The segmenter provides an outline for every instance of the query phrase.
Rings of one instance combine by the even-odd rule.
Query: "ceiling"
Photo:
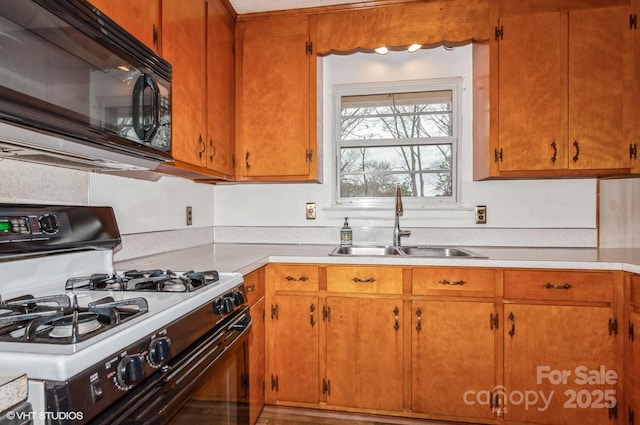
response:
[[[343,4],[362,3],[363,0],[230,0],[230,3],[238,14],[244,14],[270,11],[317,7],[339,5]]]

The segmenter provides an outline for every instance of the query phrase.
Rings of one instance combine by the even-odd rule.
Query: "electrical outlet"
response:
[[[487,220],[487,207],[485,206],[476,206],[475,209],[475,223],[478,224],[486,224]]]
[[[306,206],[306,219],[309,220],[315,220],[316,218],[316,204],[314,203],[307,203]]]
[[[187,206],[186,209],[186,225],[188,226],[192,225],[193,219],[193,214],[192,208],[191,206]]]

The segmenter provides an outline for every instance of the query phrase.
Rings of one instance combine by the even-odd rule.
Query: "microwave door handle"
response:
[[[147,74],[142,74],[138,79],[135,84],[133,92],[133,106],[132,110],[133,118],[133,127],[139,139],[144,142],[150,141],[155,135],[159,127],[159,89],[156,82]],[[146,127],[144,123],[144,95],[147,88],[151,91],[152,96],[151,103],[151,123]]]

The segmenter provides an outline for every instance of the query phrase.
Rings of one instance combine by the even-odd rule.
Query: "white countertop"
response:
[[[542,268],[604,270],[621,270],[640,274],[640,249],[553,248],[462,247],[487,258],[430,258],[408,257],[348,257],[328,256],[336,247],[335,245],[289,244],[216,244],[206,245],[122,261],[117,261],[117,252],[115,267],[118,270],[160,268],[168,268],[178,271],[215,269],[221,272],[239,272],[247,274],[268,263],[360,264],[387,265],[462,266],[513,268]]]

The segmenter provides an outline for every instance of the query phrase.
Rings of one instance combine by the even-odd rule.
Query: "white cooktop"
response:
[[[6,262],[0,262],[0,295],[5,299],[30,294],[37,297],[58,294],[77,295],[79,306],[84,307],[89,303],[107,296],[120,300],[141,297],[147,300],[149,311],[118,326],[101,333],[94,337],[76,344],[48,344],[40,343],[0,342],[0,361],[3,365],[3,370],[27,373],[29,379],[65,380],[80,372],[113,353],[117,346],[126,347],[139,339],[162,329],[175,320],[218,297],[225,292],[242,283],[242,275],[238,273],[219,273],[219,281],[200,290],[187,293],[168,293],[109,291],[90,291],[76,290],[72,292],[64,292],[66,278],[84,276],[98,272],[112,273],[111,251],[89,251]]]

